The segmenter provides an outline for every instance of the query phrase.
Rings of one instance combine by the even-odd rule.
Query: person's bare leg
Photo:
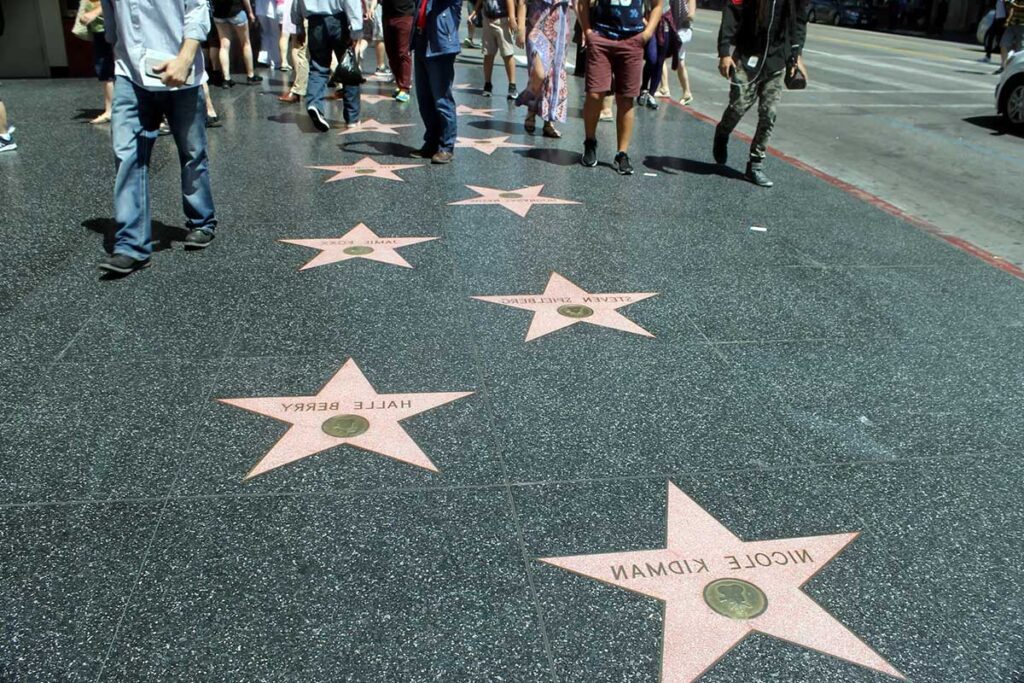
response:
[[[493,70],[495,55],[491,54],[485,54],[483,60],[483,72],[485,84],[492,82]]]
[[[384,43],[381,41],[375,44],[375,48],[377,68],[382,68],[388,64],[387,59],[386,51]]]
[[[230,63],[231,41],[230,36],[230,30],[225,23],[216,23],[217,32],[219,37],[220,47],[218,56],[222,74],[225,81],[226,82],[231,80]]]
[[[281,62],[279,66],[283,71],[285,67],[289,67],[291,63],[289,51],[290,41],[290,36],[283,31],[280,32],[279,47],[279,51]]]
[[[233,26],[234,30],[240,42],[242,49],[243,63],[246,70],[247,77],[252,78],[255,74],[254,68],[252,46],[250,41],[249,28],[248,23],[238,26]]]
[[[607,96],[603,96],[601,102],[602,101],[599,119],[611,120],[614,116],[612,109],[613,97],[609,95]]]
[[[685,60],[680,62],[680,65],[677,74],[680,85],[683,91],[680,102],[688,100],[692,97],[686,64]]]
[[[635,116],[634,107],[634,100],[632,97],[616,96],[616,124],[618,143],[618,152],[627,152],[631,141]]]
[[[601,117],[603,107],[603,103],[606,98],[600,93],[587,93],[584,105],[583,115],[585,127],[585,137],[589,140],[595,140],[599,118]]]
[[[0,134],[5,136],[9,133],[7,113],[4,103],[0,100]]]
[[[658,88],[654,95],[657,97],[664,97],[671,98],[671,94],[668,79],[670,68],[669,60],[667,60],[663,63],[662,72],[662,77]]]
[[[514,86],[516,83],[516,77],[515,72],[516,64],[514,55],[511,55],[504,59],[505,67],[509,86]]]
[[[213,103],[208,83],[203,83],[202,87],[204,92],[206,107],[206,113],[208,118],[213,118],[217,117],[217,112]]]

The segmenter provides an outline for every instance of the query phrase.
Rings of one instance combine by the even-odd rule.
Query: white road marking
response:
[[[870,59],[849,55],[840,55],[814,50],[805,50],[805,52],[825,56],[829,58],[883,70],[902,72],[922,77],[942,80],[957,83],[961,85],[977,85],[977,79],[939,73],[934,70],[920,69],[892,64],[888,58]]]

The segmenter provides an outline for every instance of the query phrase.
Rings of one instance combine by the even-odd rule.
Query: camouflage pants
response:
[[[751,83],[745,70],[741,67],[736,69],[735,74],[730,90],[730,101],[719,125],[719,133],[730,134],[757,99],[758,103],[758,124],[750,146],[750,162],[755,165],[760,165],[765,159],[767,146],[775,125],[776,117],[776,110],[784,85],[784,70],[773,74],[761,74],[755,82]]]

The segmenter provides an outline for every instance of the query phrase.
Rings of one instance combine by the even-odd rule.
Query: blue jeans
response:
[[[426,56],[427,41],[425,36],[418,34],[414,39],[414,77],[417,102],[420,114],[425,126],[424,141],[424,149],[452,152],[456,141],[457,131],[456,105],[452,90],[454,78],[456,53],[430,57]]]
[[[347,17],[344,13],[336,15],[311,15],[308,19],[308,30],[307,37],[310,60],[306,102],[307,108],[315,108],[323,113],[326,88],[331,75],[331,60],[332,52],[341,61],[351,41]],[[344,118],[347,124],[360,121],[360,86],[344,86],[343,91]]]
[[[137,86],[129,79],[118,75],[115,81],[112,111],[112,139],[116,162],[116,175],[114,191],[115,218],[117,225],[114,253],[127,255],[135,259],[147,259],[152,252],[149,198],[149,168],[151,155],[161,120],[166,116],[176,144],[180,163],[183,206],[187,228],[214,231],[216,224],[209,174],[206,128],[205,98],[201,86],[173,91],[150,91]]]

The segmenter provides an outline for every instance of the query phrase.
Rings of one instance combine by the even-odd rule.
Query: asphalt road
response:
[[[1024,138],[1002,131],[994,110],[995,66],[977,62],[983,53],[978,46],[814,24],[809,27],[805,58],[811,78],[807,91],[786,91],[772,144],[778,149],[881,198],[1016,265],[1024,265]],[[695,36],[687,58],[695,99],[692,108],[718,120],[727,100],[727,83],[718,75],[715,47],[720,14],[702,9],[697,15]],[[752,133],[757,118],[752,110],[739,130]],[[679,86],[672,75],[673,95],[679,96]]]

